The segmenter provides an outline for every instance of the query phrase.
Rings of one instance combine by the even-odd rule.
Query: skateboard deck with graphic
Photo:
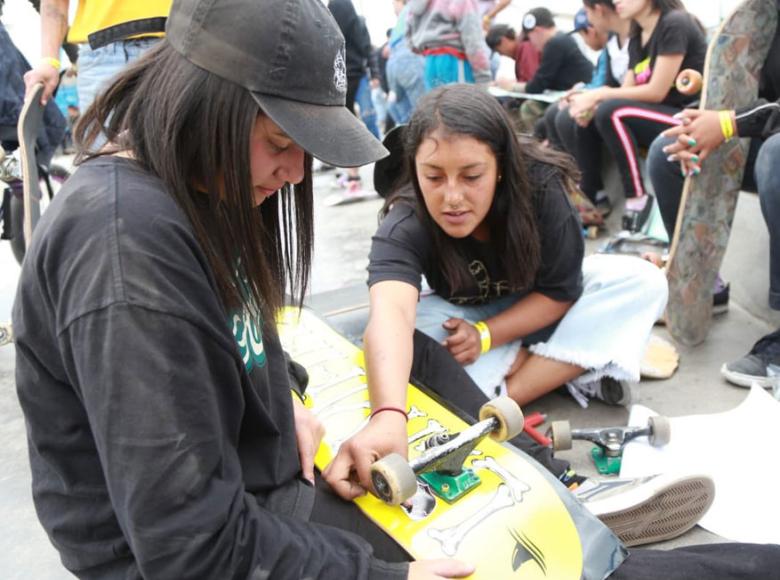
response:
[[[29,245],[33,231],[40,217],[40,206],[41,194],[37,160],[36,159],[36,139],[43,121],[43,114],[44,108],[40,102],[43,85],[38,83],[26,96],[18,122],[17,128],[23,180],[23,192],[24,214],[23,229],[25,244]]]
[[[355,500],[361,510],[381,527],[415,559],[453,557],[474,563],[478,569],[473,578],[548,578],[579,580],[583,575],[583,547],[577,528],[556,487],[523,455],[489,439],[483,439],[463,462],[481,479],[479,484],[451,503],[434,494],[430,485],[421,478],[417,480],[417,492],[407,504],[389,505],[370,494]],[[370,411],[363,353],[308,309],[286,308],[279,317],[278,326],[282,344],[292,358],[305,367],[310,376],[306,403],[324,425],[327,432],[314,461],[323,470],[334,457],[340,445],[367,424]],[[409,384],[407,399],[408,411],[409,461],[413,460],[425,451],[425,442],[433,435],[452,434],[464,431],[469,425],[417,387]]]
[[[667,326],[674,339],[683,344],[691,346],[701,343],[707,337],[712,317],[712,288],[726,250],[749,147],[749,139],[732,139],[713,151],[702,165],[702,172],[685,180],[674,236],[672,240],[668,267],[669,297],[666,313]],[[705,61],[700,110],[731,110],[747,105],[757,98],[760,74],[777,27],[777,9],[775,0],[745,0],[723,22],[710,42]]]

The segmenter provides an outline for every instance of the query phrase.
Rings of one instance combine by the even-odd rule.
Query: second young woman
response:
[[[616,0],[614,4],[618,15],[634,22],[629,47],[629,69],[621,87],[605,87],[577,95],[571,99],[570,113],[582,128],[578,133],[578,165],[583,174],[583,187],[591,199],[596,192],[588,191],[589,184],[598,183],[598,176],[593,174],[600,171],[600,142],[601,138],[618,165],[627,202],[622,226],[630,231],[638,231],[649,214],[650,204],[645,190],[638,157],[638,147],[649,146],[657,135],[678,122],[673,116],[689,103],[691,98],[681,94],[674,87],[675,78],[681,69],[702,70],[706,51],[706,41],[699,22],[687,12],[680,0]]]

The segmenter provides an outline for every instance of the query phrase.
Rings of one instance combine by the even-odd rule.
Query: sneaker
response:
[[[704,475],[687,475],[661,474],[637,479],[597,480],[589,479],[575,490],[574,494],[592,514],[596,516],[615,533],[626,546],[634,546],[671,539],[681,535],[693,527],[708,510],[714,499],[715,489],[713,479]]]
[[[571,382],[566,385],[569,392],[582,407],[587,408],[587,399],[597,399],[609,405],[620,406],[628,406],[633,403],[636,398],[635,387],[627,382],[620,381],[609,376],[604,376],[599,379],[585,383],[576,380]]]
[[[730,289],[730,285],[724,282],[719,275],[716,278],[713,289],[713,314],[722,314],[728,311]]]
[[[769,366],[780,366],[780,346],[777,331],[758,340],[748,354],[733,362],[724,364],[721,369],[721,375],[729,382],[737,386],[748,387],[755,383],[764,388],[772,388],[773,380],[768,371]]]
[[[641,231],[651,213],[653,201],[652,196],[647,194],[640,197],[627,198],[625,206],[624,213],[622,217],[622,225],[623,229],[632,233],[637,233]]]

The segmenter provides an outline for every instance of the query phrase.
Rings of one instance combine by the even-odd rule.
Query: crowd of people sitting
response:
[[[733,135],[753,137],[745,188],[757,188],[770,232],[770,306],[780,310],[780,279],[778,154],[780,78],[778,35],[765,65],[760,100],[738,111],[698,112],[673,83],[681,69],[703,70],[707,39],[700,22],[677,0],[585,0],[568,35],[545,6],[530,9],[515,27],[493,22],[510,0],[393,0],[398,21],[381,48],[372,49],[365,21],[348,0],[234,0],[229,11],[212,1],[138,2],[129,14],[80,1],[75,24],[67,31],[68,2],[61,0],[42,12],[43,59],[23,75],[27,90],[40,81],[47,102],[60,82],[59,50],[65,38],[79,45],[79,121],[74,130],[78,169],[49,206],[26,252],[14,308],[17,391],[26,422],[37,514],[68,570],[84,578],[157,577],[453,578],[469,576],[474,567],[457,561],[414,561],[347,501],[372,489],[367,466],[380,456],[408,453],[406,384],[419,371],[449,403],[472,415],[485,399],[504,393],[522,406],[566,384],[575,397],[622,404],[625,382],[637,381],[645,343],[666,305],[668,289],[664,272],[649,261],[627,256],[586,256],[580,218],[568,195],[577,187],[606,214],[611,206],[601,177],[602,151],[615,161],[625,198],[624,228],[638,233],[657,202],[671,238],[684,177],[698,174],[710,153]],[[273,322],[288,292],[302,303],[313,257],[313,159],[345,170],[343,187],[353,194],[364,187],[357,168],[376,161],[386,197],[368,259],[369,317],[363,340],[372,410],[363,428],[343,443],[331,465],[320,474],[312,465],[323,427],[290,389],[289,364]],[[609,570],[617,578],[744,578],[776,575],[780,545],[727,544],[664,551],[640,550],[615,558]],[[724,377],[741,384],[767,379],[767,367],[780,362],[780,330],[761,339],[744,358],[724,366]],[[569,493],[588,481],[522,434],[514,444],[534,456]],[[518,111],[485,90],[488,85],[524,95]],[[497,55],[515,59],[515,79],[496,76]],[[686,475],[650,494],[673,495],[699,474]],[[643,149],[649,149],[647,170],[658,200],[652,200],[642,170]],[[666,536],[681,534],[702,516],[699,510]],[[440,361],[433,370],[420,363],[421,350]],[[533,97],[547,91],[561,98],[547,106]],[[386,111],[396,127],[382,146]]]

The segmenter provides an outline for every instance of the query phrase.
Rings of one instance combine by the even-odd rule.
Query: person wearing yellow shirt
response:
[[[25,82],[28,92],[35,83],[43,83],[45,87],[42,97],[42,103],[48,102],[59,82],[60,62],[58,58],[60,48],[65,40],[79,46],[77,87],[79,95],[79,107],[82,113],[87,109],[98,93],[116,73],[151,47],[163,34],[165,18],[169,13],[172,0],[135,0],[128,2],[117,0],[79,0],[73,24],[68,30],[68,19],[70,0],[41,0],[41,59],[34,68],[25,75]]]

